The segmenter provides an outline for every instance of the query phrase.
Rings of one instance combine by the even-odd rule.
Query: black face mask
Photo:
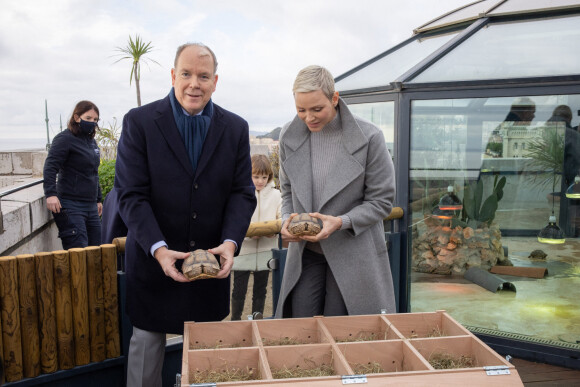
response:
[[[79,124],[79,128],[80,132],[84,134],[89,135],[93,133],[97,127],[97,122],[92,122],[81,119]]]

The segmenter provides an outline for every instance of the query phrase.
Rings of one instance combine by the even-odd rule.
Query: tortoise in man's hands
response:
[[[288,230],[292,235],[297,236],[312,236],[317,235],[321,231],[323,226],[322,221],[318,218],[313,217],[306,213],[300,213],[292,218],[288,226]]]
[[[205,250],[199,249],[190,252],[189,257],[185,259],[182,268],[183,274],[191,281],[200,279],[215,278],[220,269],[220,264],[214,255]]]

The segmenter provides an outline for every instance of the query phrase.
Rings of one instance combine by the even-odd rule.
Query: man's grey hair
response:
[[[331,100],[335,92],[335,85],[333,76],[326,68],[316,65],[312,65],[300,70],[294,82],[293,89],[293,93],[297,93],[310,92],[320,90],[326,95],[329,100]]]
[[[195,42],[193,43],[187,43],[182,45],[177,48],[177,50],[174,61],[174,68],[178,67],[177,66],[177,62],[180,55],[183,51],[185,49],[193,46],[203,48],[207,50],[208,50],[212,57],[214,65],[214,73],[215,75],[217,71],[218,63],[215,54],[209,47],[202,43]]]

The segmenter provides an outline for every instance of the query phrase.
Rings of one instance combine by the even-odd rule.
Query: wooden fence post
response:
[[[121,353],[120,348],[119,319],[117,276],[117,250],[115,244],[102,244],[101,249],[103,276],[103,292],[105,319],[105,336],[106,358],[112,358],[119,357]]]
[[[36,287],[36,275],[34,255],[30,254],[17,255],[18,277],[18,281],[22,338],[23,370],[23,374],[25,378],[37,377],[40,373],[40,344],[38,318],[38,305]]]
[[[10,382],[22,379],[23,375],[21,335],[18,289],[17,262],[15,257],[10,256],[0,257],[0,303],[2,319],[3,351],[3,355],[5,370],[5,381]]]
[[[106,356],[105,345],[105,321],[103,299],[103,275],[101,259],[101,249],[97,246],[90,246],[85,248],[87,257],[88,288],[90,328],[90,343],[91,361],[96,362],[105,360]]]
[[[36,269],[37,274],[36,278],[38,302],[38,311],[40,338],[40,360],[42,373],[51,373],[58,370],[57,343],[55,302],[54,293],[53,254],[45,252],[35,253]]]
[[[69,252],[64,250],[53,251],[54,259],[54,278],[57,330],[58,353],[59,369],[69,369],[74,367],[74,339],[73,330],[71,286]]]
[[[90,334],[88,304],[87,277],[87,268],[86,251],[82,248],[71,248],[69,252],[71,271],[71,283],[72,303],[75,351],[75,364],[78,366],[90,363]]]

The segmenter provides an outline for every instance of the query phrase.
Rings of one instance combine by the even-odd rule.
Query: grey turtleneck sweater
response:
[[[338,112],[332,121],[325,125],[321,132],[310,132],[310,141],[312,168],[313,185],[312,198],[312,206],[315,211],[319,208],[323,193],[328,173],[335,160],[337,154],[342,146],[341,139],[343,130],[339,112]],[[319,253],[323,253],[319,243],[314,243],[308,242],[306,248]],[[341,215],[342,223],[341,229],[346,229],[351,227],[350,218],[345,215]]]

